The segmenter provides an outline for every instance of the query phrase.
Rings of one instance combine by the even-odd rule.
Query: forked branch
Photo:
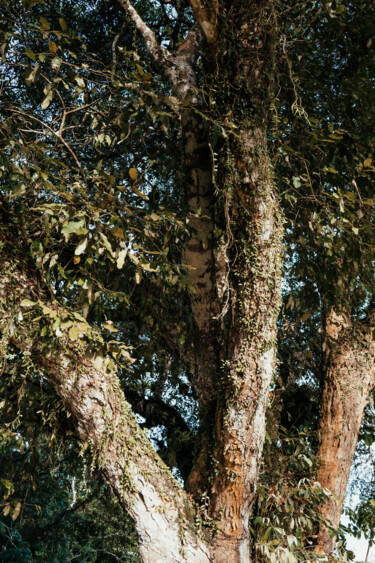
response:
[[[128,0],[118,0],[121,7],[134,24],[142,39],[146,49],[155,64],[167,80],[174,91],[178,98],[186,100],[186,95],[194,89],[196,83],[194,67],[197,58],[202,37],[201,28],[204,30],[201,23],[197,21],[192,27],[187,35],[185,40],[176,54],[172,54],[166,48],[161,46],[156,39],[155,35],[151,28],[146,24],[132,5]],[[202,21],[202,13],[199,12]]]
[[[203,5],[202,0],[190,0],[190,4],[193,10],[195,19],[200,26],[209,45],[215,44],[218,38],[218,24],[219,0],[210,0],[206,2],[206,6]]]

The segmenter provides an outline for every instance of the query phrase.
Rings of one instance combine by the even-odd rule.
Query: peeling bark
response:
[[[322,397],[322,405],[319,423],[320,429],[320,445],[318,453],[320,464],[318,479],[322,487],[329,490],[333,497],[321,507],[321,516],[329,522],[332,528],[337,529],[340,521],[346,489],[352,464],[364,410],[368,400],[369,393],[375,384],[375,342],[373,338],[373,324],[370,318],[353,325],[348,317],[332,310],[327,322],[327,362]],[[330,554],[334,551],[335,538],[330,536],[328,527],[323,525],[319,529],[316,552],[320,554]]]

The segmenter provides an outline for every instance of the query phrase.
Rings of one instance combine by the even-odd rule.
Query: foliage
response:
[[[0,525],[0,549],[2,561],[31,561],[60,562],[78,559],[82,561],[138,561],[136,539],[130,522],[124,515],[121,507],[102,482],[98,474],[90,468],[89,460],[84,461],[75,442],[65,437],[64,442],[53,440],[53,435],[46,433],[39,434],[30,446],[16,434],[2,432],[1,457],[1,482],[5,500],[1,503],[3,516]]]
[[[261,560],[276,562],[293,563],[299,561],[315,561],[320,560],[312,554],[310,547],[314,545],[314,530],[319,520],[317,506],[325,500],[328,494],[313,478],[317,468],[313,450],[311,446],[311,434],[304,427],[292,434],[281,425],[273,440],[268,432],[263,459],[263,470],[260,480],[257,503],[251,528],[257,553]]]

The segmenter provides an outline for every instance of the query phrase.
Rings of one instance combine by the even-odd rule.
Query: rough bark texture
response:
[[[220,532],[215,539],[216,547],[215,557],[218,562],[225,562],[230,552],[232,562],[250,561],[248,524],[255,493],[265,431],[265,415],[269,387],[275,366],[276,321],[279,309],[280,294],[281,236],[282,230],[277,198],[271,176],[263,130],[259,128],[244,130],[235,149],[237,156],[236,169],[240,171],[239,182],[236,187],[234,208],[236,223],[233,227],[237,247],[238,263],[234,265],[232,275],[232,318],[228,336],[227,358],[223,388],[216,415],[216,444],[214,452],[218,470],[214,472],[211,499],[213,517],[217,519]]]
[[[318,479],[323,488],[327,489],[333,494],[332,498],[321,507],[321,515],[336,530],[340,521],[345,494],[363,415],[370,391],[375,384],[375,342],[373,338],[373,323],[371,318],[353,325],[348,317],[332,311],[327,322],[327,363],[322,394],[322,405],[320,419],[320,447],[318,453],[320,464]],[[319,531],[316,551],[320,554],[332,554],[336,538],[330,536],[328,527],[322,525]]]
[[[205,124],[194,109],[183,110],[181,118],[187,176],[187,201],[192,214],[191,223],[196,232],[185,247],[184,260],[190,267],[189,279],[193,288],[190,295],[196,327],[195,350],[196,366],[194,384],[201,411],[201,445],[188,485],[196,497],[206,491],[210,499],[210,513],[218,528],[212,540],[214,562],[247,562],[251,560],[249,544],[249,518],[254,500],[265,430],[265,415],[269,387],[275,366],[276,321],[279,309],[280,297],[282,224],[266,144],[266,125],[269,109],[267,100],[272,72],[266,65],[263,69],[262,56],[269,57],[268,31],[262,20],[269,21],[269,2],[260,2],[251,8],[235,1],[227,9],[231,14],[231,26],[220,30],[221,47],[215,52],[211,46],[207,63],[214,68],[220,63],[222,80],[229,86],[229,93],[223,103],[222,113],[231,115],[239,127],[230,139],[227,156],[233,167],[217,180],[226,205],[226,244],[219,243],[214,236],[218,202],[212,175],[213,164]],[[222,53],[230,57],[235,29],[238,56],[229,61],[227,74],[223,73]],[[231,298],[228,316],[223,301],[223,285]],[[263,33],[266,47],[258,47]]]
[[[265,415],[269,387],[275,367],[276,322],[279,311],[282,245],[282,221],[267,150],[266,135],[269,111],[269,96],[272,90],[273,61],[272,1],[255,2],[250,5],[235,1],[221,4],[229,23],[224,21],[221,31],[216,64],[220,67],[220,78],[227,87],[222,100],[222,111],[228,114],[237,127],[228,137],[226,162],[219,167],[217,182],[228,203],[230,219],[227,232],[230,243],[227,253],[229,267],[230,311],[226,319],[226,344],[223,356],[221,383],[217,401],[211,489],[210,493],[211,513],[217,524],[218,532],[213,539],[215,559],[218,563],[251,561],[249,541],[249,519],[254,499],[265,432]]]
[[[40,278],[27,255],[19,248],[12,248],[0,231],[0,242],[1,246],[0,265],[1,277],[0,282],[1,332],[8,342],[30,358],[33,364],[54,387],[68,411],[72,414],[76,423],[78,436],[82,443],[88,444],[93,454],[97,459],[105,480],[120,500],[133,519],[139,538],[139,549],[141,560],[146,563],[164,563],[168,561],[208,563],[209,555],[207,547],[193,528],[194,506],[157,455],[144,433],[139,427],[121,390],[116,375],[99,368],[87,358],[84,346],[76,340],[72,341],[67,333],[55,339],[50,349],[42,347],[43,339],[39,333],[41,323],[33,323],[33,313],[20,305],[24,299],[39,301],[38,307],[47,307],[58,315],[66,314],[57,302],[48,300]]]

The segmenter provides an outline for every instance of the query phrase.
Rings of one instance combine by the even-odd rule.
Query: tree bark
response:
[[[346,489],[353,460],[364,410],[368,400],[369,393],[375,384],[375,342],[373,338],[373,320],[370,315],[366,320],[352,324],[348,315],[336,313],[333,309],[327,321],[326,334],[327,358],[324,383],[322,393],[322,405],[319,423],[320,431],[320,444],[318,452],[320,467],[317,479],[323,488],[331,492],[332,496],[320,509],[321,515],[333,529],[337,529],[340,521]],[[334,551],[335,537],[330,536],[329,527],[322,524],[318,532],[316,553],[322,554],[330,554]]]
[[[186,174],[186,197],[189,210],[189,224],[193,232],[183,251],[183,261],[188,267],[189,292],[192,312],[195,324],[194,339],[194,370],[192,383],[199,406],[200,418],[200,442],[199,451],[187,483],[188,488],[198,500],[209,488],[208,480],[209,462],[211,452],[212,424],[214,416],[221,369],[219,348],[220,342],[220,329],[219,325],[220,307],[216,286],[214,249],[215,205],[211,156],[209,149],[207,125],[194,108],[182,111],[181,118]]]

